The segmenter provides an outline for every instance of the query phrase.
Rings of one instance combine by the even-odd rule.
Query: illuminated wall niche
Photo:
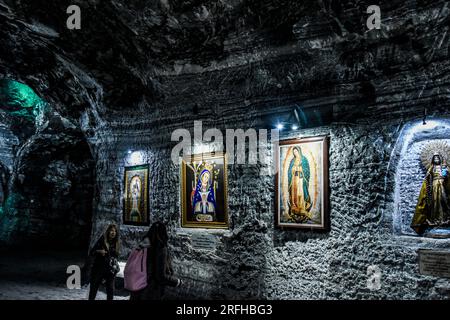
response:
[[[393,227],[395,235],[405,235],[416,236],[417,234],[410,227],[411,221],[414,213],[422,183],[426,173],[424,168],[422,167],[420,157],[422,149],[429,143],[435,141],[444,141],[450,144],[450,119],[434,119],[428,120],[425,124],[420,121],[405,125],[398,139],[391,158],[390,169],[393,173],[393,208]]]

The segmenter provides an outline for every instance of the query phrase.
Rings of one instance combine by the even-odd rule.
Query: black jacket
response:
[[[90,252],[90,256],[94,258],[92,269],[92,275],[95,276],[104,275],[108,275],[109,265],[109,261],[110,257],[118,258],[118,253],[114,246],[107,247],[104,240],[104,236],[102,236],[96,243],[92,248]],[[107,251],[107,255],[103,256],[99,253],[95,252],[98,250],[103,250]]]
[[[174,287],[180,284],[180,280],[173,276],[173,272],[170,259],[167,248],[166,246],[148,247],[147,258],[147,270],[148,284],[144,299],[158,300],[163,298],[166,285],[168,286]]]

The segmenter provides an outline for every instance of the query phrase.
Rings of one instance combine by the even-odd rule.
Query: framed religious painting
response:
[[[125,167],[124,180],[125,180],[124,199],[123,223],[129,225],[138,225],[145,226],[149,225],[150,219],[149,219],[148,196],[149,173],[149,169],[148,165],[141,165],[139,166]]]
[[[197,228],[220,228],[227,229],[229,225],[227,207],[227,166],[225,154],[223,152],[217,153],[192,155],[189,160],[182,159],[181,164],[181,186],[180,190],[181,194],[181,205],[182,217],[181,221],[182,227]]]
[[[328,157],[328,137],[323,136],[309,138],[286,140],[280,141],[277,151],[276,159],[277,163],[276,186],[276,221],[278,227],[287,228],[301,228],[323,230],[327,230],[329,226]]]

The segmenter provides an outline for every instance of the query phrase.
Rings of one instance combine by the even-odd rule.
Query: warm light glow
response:
[[[211,146],[206,144],[195,144],[194,147],[194,154],[200,154],[207,153],[213,151]]]
[[[428,120],[424,121],[420,124],[415,125],[412,129],[413,132],[417,132],[426,129],[432,129],[440,125],[444,125],[446,124],[442,121],[436,120]]]
[[[403,147],[401,152],[404,153],[408,152],[407,149],[412,141],[419,139],[417,137],[424,134],[424,133],[429,132],[436,130],[442,130],[440,129],[450,130],[450,119],[442,118],[438,120],[436,119],[427,119],[424,125],[422,120],[414,122],[407,126],[406,125],[405,131],[403,137]]]
[[[140,151],[136,151],[132,152],[130,151],[131,153],[129,157],[129,161],[131,165],[135,165],[142,164],[143,162],[144,157],[142,152]]]

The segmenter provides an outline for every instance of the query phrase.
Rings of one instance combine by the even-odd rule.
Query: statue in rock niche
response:
[[[446,161],[450,154],[450,146],[444,142],[432,142],[423,149],[422,154],[422,163],[427,169],[426,174],[420,192],[418,201],[412,221],[411,226],[418,234],[433,237],[442,238],[446,238],[450,237],[450,172],[448,167]]]

